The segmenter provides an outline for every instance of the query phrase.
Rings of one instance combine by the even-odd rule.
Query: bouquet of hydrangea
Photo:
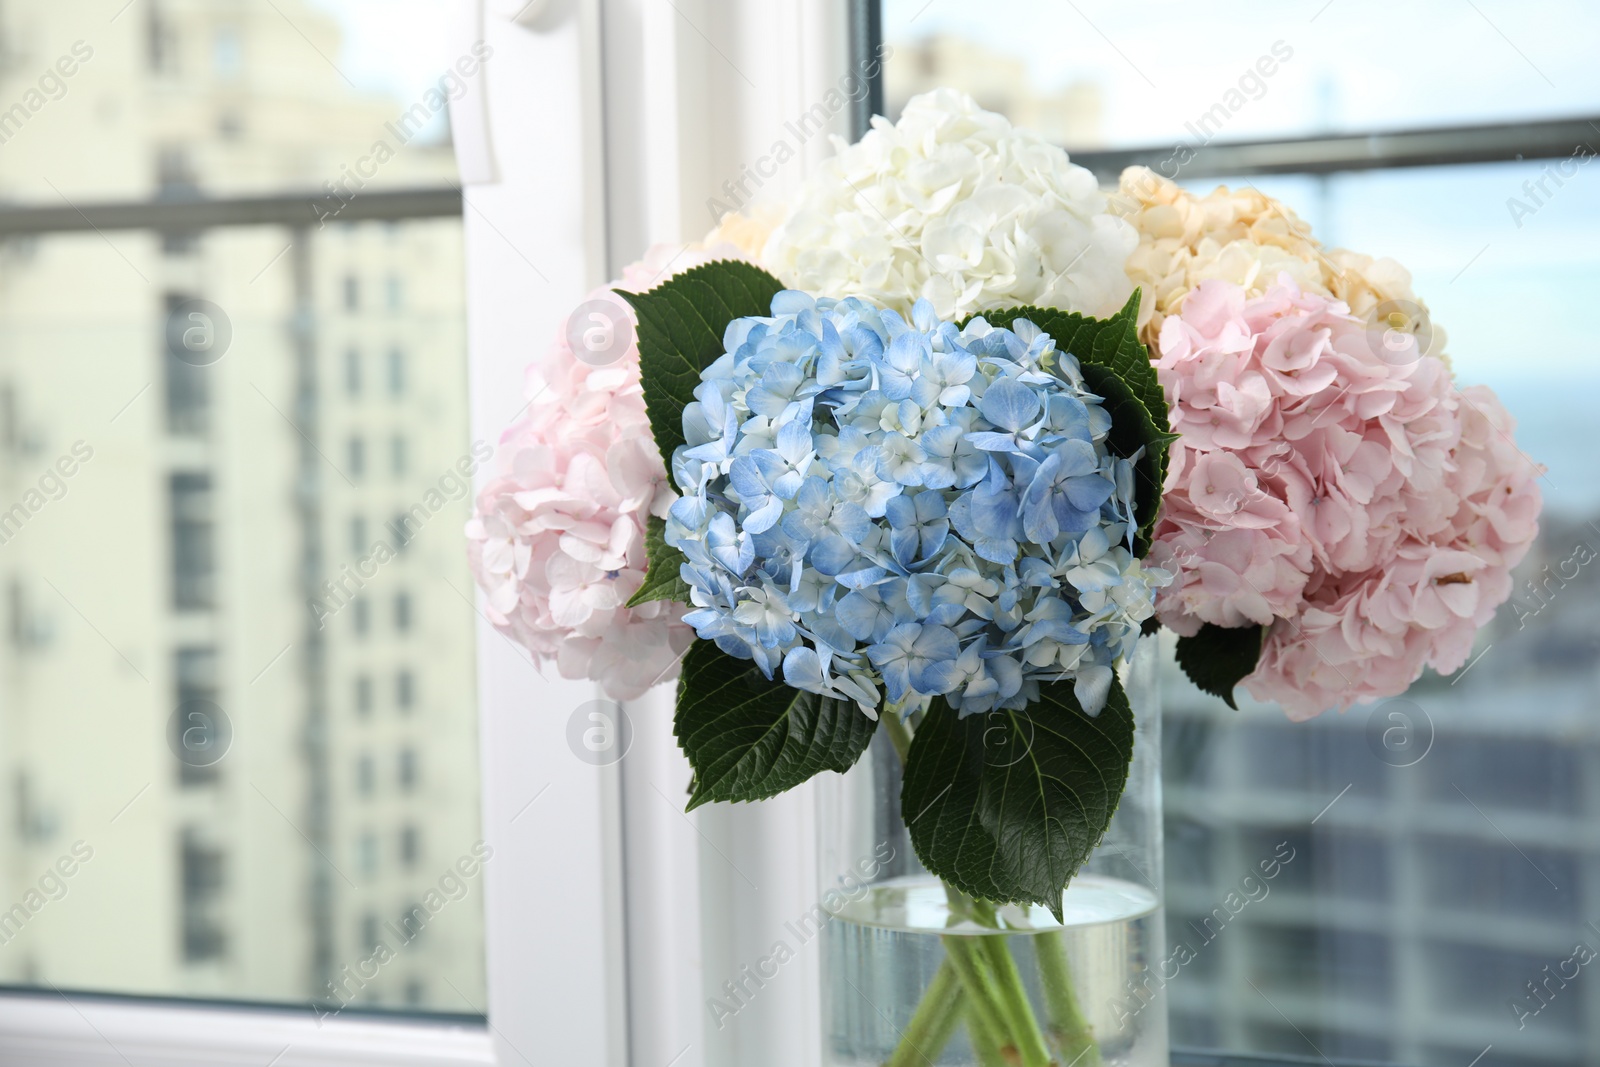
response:
[[[1286,208],[1257,193],[1195,196],[1137,169],[1109,201],[1063,151],[948,90],[920,96],[818,170],[771,231],[762,219],[731,217],[706,243],[629,271],[609,301],[626,334],[614,360],[594,361],[565,339],[529,379],[530,415],[505,435],[501,474],[480,493],[471,551],[495,623],[570,677],[594,677],[620,700],[679,673],[674,731],[694,770],[689,805],[770,798],[826,770],[847,771],[882,728],[903,763],[901,802],[917,859],[946,885],[953,912],[997,931],[996,904],[1042,904],[1061,918],[1064,888],[1105,834],[1128,780],[1135,720],[1117,671],[1158,620],[1179,633],[1179,661],[1199,685],[1230,700],[1237,681],[1298,717],[1404,689],[1425,667],[1459,668],[1536,532],[1538,471],[1513,445],[1510,419],[1488,390],[1455,388],[1437,331],[1398,264],[1320,247]],[[1034,937],[1050,1028],[1039,1027],[1003,938],[945,937],[946,960],[892,1063],[932,1059],[961,1014],[993,1062],[1097,1064],[1097,1045],[1077,1006],[1061,942]]]
[[[1256,191],[1194,196],[1140,168],[1126,172],[1113,208],[1133,221],[1141,239],[1128,267],[1147,295],[1142,333],[1154,350],[1175,433],[1154,559],[1176,576],[1158,596],[1158,618],[1179,634],[1178,660],[1195,683],[1231,703],[1238,682],[1259,699],[1278,703],[1295,719],[1403,692],[1428,667],[1447,674],[1465,665],[1477,633],[1512,592],[1511,573],[1538,533],[1540,467],[1516,448],[1511,418],[1488,388],[1456,386],[1443,352],[1445,339],[1399,264],[1321,246],[1286,207]]]

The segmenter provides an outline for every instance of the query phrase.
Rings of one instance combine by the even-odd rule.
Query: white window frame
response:
[[[318,1020],[311,1012],[50,993],[0,995],[0,1061],[92,1067],[130,1063],[430,1067],[448,1065],[586,1064],[607,1067],[807,1067],[820,1061],[816,951],[786,968],[767,993],[720,1031],[711,1026],[705,999],[768,949],[786,921],[804,914],[816,900],[812,799],[804,789],[761,805],[680,811],[690,773],[671,736],[671,686],[662,686],[628,708],[636,732],[629,756],[609,768],[594,768],[571,755],[564,738],[569,711],[599,695],[595,687],[536,673],[525,655],[480,621],[479,686],[484,835],[496,852],[485,868],[488,982],[487,1027],[366,1016]],[[523,368],[584,296],[653,244],[698,237],[711,226],[706,201],[787,137],[800,154],[763,181],[769,193],[788,193],[829,147],[820,133],[796,145],[784,125],[823,101],[849,67],[848,0],[604,0],[447,0],[497,57],[454,113],[465,188],[464,222],[468,289],[467,331],[474,439],[496,441],[521,402]],[[848,134],[850,108],[833,112],[828,132]]]

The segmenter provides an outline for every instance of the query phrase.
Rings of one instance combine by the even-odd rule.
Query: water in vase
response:
[[[1165,1067],[1165,1010],[1158,1000],[1160,981],[1146,972],[1157,965],[1161,932],[1160,904],[1149,888],[1103,875],[1079,874],[1066,893],[1063,925],[1041,907],[999,909],[1000,924],[1013,932],[1005,937],[1038,1023],[1045,1034],[1053,1065],[1085,1067],[1096,1058],[1105,1067]],[[829,922],[824,978],[824,1054],[832,1067],[875,1067],[889,1062],[902,1043],[924,994],[946,956],[944,936],[978,937],[995,932],[953,913],[942,883],[924,873],[875,884]],[[1060,945],[1049,946],[1058,961],[1063,946],[1081,1016],[1093,1034],[1093,1046],[1065,1041],[1051,1027],[1052,1014],[1043,991],[1035,936],[1058,931]],[[932,1061],[944,1067],[984,1064],[971,1046],[965,1020]],[[904,1062],[922,1064],[928,1061],[917,1054]]]

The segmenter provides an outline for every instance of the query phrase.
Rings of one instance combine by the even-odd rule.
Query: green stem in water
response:
[[[990,936],[968,937],[953,934],[942,937],[947,961],[966,993],[966,1013],[975,1053],[993,1063],[1026,1067],[1052,1067],[1050,1053],[1003,933]],[[893,710],[885,707],[880,716],[902,766],[908,757],[913,732]],[[980,901],[968,901],[946,886],[955,913],[971,915],[979,924],[999,930],[1000,924],[993,905]],[[901,1058],[921,1055],[908,1031],[888,1063],[914,1065],[918,1060]],[[914,1024],[941,992],[930,985],[912,1019]]]
[[[1084,1015],[1076,995],[1063,935],[1059,930],[1037,933],[1033,939],[1040,978],[1051,1034],[1067,1064],[1075,1064],[1079,1067],[1100,1067],[1102,1059],[1091,1025]]]
[[[948,959],[940,965],[891,1056],[883,1067],[931,1067],[949,1041],[962,1017],[965,998],[963,986],[953,966]]]
[[[1010,1067],[1001,1051],[1000,1041],[990,1029],[990,1024],[977,1012],[973,1010],[970,998],[965,1001],[966,1009],[966,1030],[976,1063],[981,1067]]]
[[[1006,935],[1002,933],[980,938],[1000,989],[1002,1005],[1007,1012],[1025,1062],[1046,1064],[1050,1062],[1049,1051],[1014,958],[1009,949]],[[995,906],[988,901],[970,900],[970,913],[974,921],[981,925],[998,931],[1004,928]]]
[[[1001,994],[994,981],[980,946],[973,943],[976,939],[959,935],[946,935],[941,938],[945,948],[946,955],[967,993],[969,1020],[976,1019],[980,1030],[990,1038],[1002,1056],[1002,1062],[1008,1062],[1007,1050],[1020,1057],[1017,1044],[1012,1036],[1009,1017],[1001,1003]]]
[[[1028,1067],[1047,1067],[1052,1062],[1051,1056],[1018,969],[1007,944],[1005,934],[978,938],[999,986],[1001,1003],[1011,1023],[1011,1032],[1015,1036],[1022,1061]]]

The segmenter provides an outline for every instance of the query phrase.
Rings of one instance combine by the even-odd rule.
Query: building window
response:
[[[182,955],[185,962],[192,963],[222,959],[226,951],[226,934],[217,913],[224,887],[224,855],[220,849],[204,845],[190,832],[186,831],[181,839],[180,856]]]
[[[349,526],[350,546],[352,553],[359,557],[365,552],[369,544],[368,537],[367,522],[364,516],[353,516],[350,520]]]
[[[400,750],[398,758],[398,782],[402,791],[410,792],[415,788],[418,782],[419,775],[417,754],[415,750],[408,747]]]
[[[357,866],[362,874],[369,877],[376,874],[379,866],[378,841],[376,834],[370,831],[366,831],[361,834],[357,842]]]
[[[187,647],[178,649],[174,657],[175,706],[185,712],[182,728],[195,727],[210,729],[214,726],[210,709],[216,707],[218,695],[217,651],[210,647]],[[179,760],[179,781],[181,786],[189,787],[214,783],[218,777],[218,765],[214,763],[204,766],[194,765],[187,761]]]
[[[387,308],[391,311],[397,311],[402,310],[404,293],[403,282],[401,278],[391,275],[386,280],[385,291]]]
[[[365,461],[365,444],[363,439],[359,437],[351,437],[347,443],[347,465],[352,479],[358,479],[364,477]]]
[[[390,449],[391,473],[396,478],[402,478],[407,474],[408,458],[407,440],[402,435],[396,435],[391,438]]]
[[[426,985],[422,980],[413,978],[407,980],[405,987],[405,1000],[407,1005],[415,1007],[426,1003]]]
[[[172,596],[174,607],[180,610],[205,610],[215,606],[215,561],[212,482],[208,473],[179,473],[171,476],[169,484],[172,561]]]
[[[370,754],[363,754],[357,759],[356,770],[356,784],[358,793],[365,797],[370,797],[375,791],[375,769],[374,762]]]
[[[352,615],[354,632],[359,636],[364,636],[368,634],[370,629],[370,605],[366,597],[360,597],[352,602]]]
[[[346,311],[354,312],[360,309],[360,287],[359,280],[353,275],[346,275],[343,280],[342,287],[343,306]]]
[[[415,696],[414,675],[409,671],[400,671],[396,678],[396,702],[398,707],[407,712],[414,706]]]
[[[395,348],[389,351],[387,361],[388,390],[393,397],[403,395],[406,387],[406,357],[403,349]]]
[[[380,944],[379,919],[375,913],[367,912],[362,919],[359,938],[358,951],[365,952],[373,952]]]
[[[412,532],[409,526],[409,515],[404,512],[398,512],[391,522],[390,527],[397,553],[404,554],[408,548],[412,538]]]
[[[172,22],[168,20],[160,3],[151,3],[146,10],[146,43],[147,61],[150,71],[157,74],[176,74],[178,69],[178,44],[176,30]]]
[[[409,593],[402,592],[395,595],[394,603],[394,622],[396,630],[401,633],[405,633],[410,630],[412,622],[412,603]]]
[[[161,344],[163,358],[167,429],[174,436],[203,436],[209,431],[211,395],[208,367],[194,365],[178,358],[174,353],[175,342],[181,344],[186,324],[179,320],[179,308],[192,298],[184,293],[167,293],[164,298]]]
[[[212,60],[214,72],[219,79],[230,80],[237,78],[242,68],[243,50],[238,29],[232,26],[223,26],[216,31],[213,38]]]
[[[364,674],[357,677],[354,682],[355,696],[355,707],[359,716],[364,717],[368,716],[372,710],[373,700],[373,689],[372,680],[370,676]]]
[[[359,349],[352,347],[346,350],[344,354],[344,384],[347,395],[354,397],[360,394],[362,386],[362,358]]]
[[[420,857],[420,837],[418,829],[414,826],[409,824],[401,828],[399,835],[399,856],[401,864],[408,870],[415,867]]]

